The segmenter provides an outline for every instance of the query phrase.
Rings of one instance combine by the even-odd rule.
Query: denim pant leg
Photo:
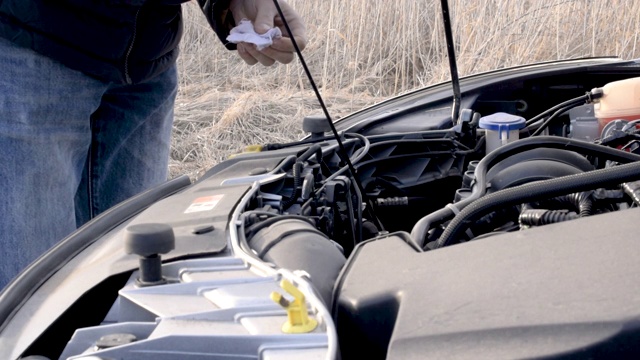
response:
[[[18,47],[0,38],[0,290],[23,268],[64,237],[75,229],[74,197],[79,183],[91,140],[91,131],[88,120],[91,115],[99,106],[101,97],[108,85],[64,66],[30,50]]]
[[[173,116],[174,103],[178,86],[176,65],[153,79],[135,85],[110,85],[104,95],[99,108],[91,117],[93,139],[82,180],[76,196],[76,215],[78,226],[118,203],[151,187],[166,181],[168,173],[168,164]]]
[[[119,85],[105,83],[63,66],[57,62],[0,38],[0,290],[22,269],[84,222],[119,202],[166,180],[174,102],[177,91],[177,78],[175,65],[164,73],[144,83],[133,85]]]

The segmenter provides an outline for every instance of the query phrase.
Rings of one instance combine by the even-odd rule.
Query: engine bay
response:
[[[265,219],[279,216],[300,216],[313,221],[316,228],[336,243],[347,258],[356,245],[382,233],[403,231],[411,233],[412,241],[424,251],[475,240],[506,232],[521,231],[554,223],[637,207],[638,182],[593,182],[596,177],[626,163],[640,160],[637,122],[634,116],[601,121],[594,114],[594,106],[603,95],[603,89],[595,87],[581,95],[554,105],[527,120],[522,115],[529,111],[531,100],[492,100],[498,104],[494,110],[504,110],[505,104],[516,106],[514,113],[496,112],[484,117],[475,110],[465,109],[453,127],[404,133],[390,131],[384,135],[343,132],[344,144],[356,172],[354,177],[340,157],[335,143],[321,146],[323,133],[294,145],[309,144],[295,155],[287,158],[279,165],[286,174],[280,182],[266,186],[250,205],[253,211],[262,211],[266,215],[249,218],[247,228],[256,227]],[[463,218],[460,214],[468,205],[489,195],[493,196],[511,188],[510,192],[523,194]],[[572,192],[563,185],[563,190],[537,190],[545,181],[572,176],[591,185],[576,187],[584,190]],[[494,95],[490,93],[475,97],[477,107],[486,110]],[[491,125],[506,128],[501,132],[482,128],[482,121],[490,118],[505,122],[497,125],[493,119]],[[250,248],[255,231],[249,231],[245,236]],[[547,84],[546,93],[563,87]],[[508,128],[515,118],[521,122],[519,127]],[[372,128],[360,129],[363,133],[376,133]],[[407,119],[390,120],[398,126]],[[564,88],[586,88],[575,84]],[[545,187],[550,188],[562,181],[556,181]]]
[[[214,167],[189,189],[180,191],[122,223],[103,236],[102,255],[83,255],[108,265],[111,275],[92,281],[55,321],[57,325],[36,331],[38,339],[21,355],[55,358],[184,358],[190,349],[193,359],[315,357],[416,358],[474,354],[474,344],[492,344],[491,357],[539,357],[571,354],[576,348],[589,354],[616,354],[610,343],[637,343],[634,307],[627,297],[633,290],[633,274],[640,274],[632,233],[640,199],[640,112],[599,119],[605,101],[620,96],[605,85],[623,80],[637,83],[640,67],[636,62],[607,62],[563,63],[544,69],[532,67],[464,79],[460,118],[452,120],[447,104],[451,97],[442,85],[413,93],[350,116],[338,123],[342,144],[335,141],[319,116],[305,119],[303,126],[311,135],[296,143],[264,145],[261,153],[245,154]],[[149,271],[117,247],[132,237],[132,225],[168,223],[175,234],[175,249],[167,248],[157,266],[160,281],[143,283]],[[307,332],[292,334],[280,330],[291,304],[298,300],[318,325]],[[289,291],[285,298],[269,299],[269,294],[288,289],[285,279],[307,296],[303,300]],[[80,325],[68,320],[82,315],[91,303],[97,319]],[[598,305],[579,303],[591,295],[609,293]],[[607,323],[596,331],[581,323]],[[162,253],[154,249],[144,259]]]
[[[619,230],[628,227],[629,216],[622,220],[615,213],[636,209],[640,203],[639,115],[604,118],[605,101],[617,96],[626,97],[610,88],[621,84],[637,98],[640,81],[636,78],[611,83],[586,90],[588,85],[531,84],[526,81],[498,85],[500,94],[521,95],[514,84],[562,101],[543,110],[532,100],[540,96],[500,97],[491,92],[467,96],[476,101],[469,109],[463,110],[452,127],[439,126],[435,129],[394,134],[389,127],[379,126],[390,132],[381,135],[375,127],[358,127],[361,133],[343,132],[343,140],[356,174],[349,177],[349,168],[337,154],[337,146],[322,147],[317,140],[288,160],[286,177],[278,184],[276,193],[270,186],[251,205],[257,215],[247,219],[244,242],[263,260],[288,267],[290,255],[301,251],[294,238],[303,229],[302,223],[283,225],[291,217],[301,217],[315,226],[344,256],[347,266],[338,260],[329,260],[320,272],[313,267],[313,260],[293,266],[308,271],[322,297],[330,300],[340,339],[343,357],[354,358],[365,349],[375,349],[371,358],[416,358],[399,343],[420,337],[421,322],[410,315],[403,318],[400,307],[411,314],[420,313],[422,307],[405,299],[415,291],[425,299],[434,295],[421,289],[432,284],[426,259],[412,256],[421,253],[430,253],[454,246],[474,244],[476,255],[464,255],[471,264],[487,239],[503,235],[495,241],[539,236],[540,231],[525,235],[530,231],[547,227],[547,239],[531,246],[553,246],[556,241],[567,241],[553,250],[569,258],[580,249],[587,252],[578,263],[596,254],[593,265],[606,258],[597,252],[598,244],[582,238],[601,232],[622,236]],[[578,291],[571,283],[581,281],[568,274],[564,290],[545,289],[545,295],[556,293],[561,304],[568,295],[567,291]],[[498,256],[512,245],[506,244],[493,254],[499,260],[496,266],[517,275],[521,271],[499,265],[506,260]],[[530,352],[529,356],[548,356],[572,348],[568,345],[549,352]],[[467,352],[459,348],[450,352],[430,351],[435,357],[446,357]],[[608,260],[615,262],[626,250],[613,245],[616,255]],[[602,350],[600,345],[583,346],[595,354]],[[427,354],[431,345],[412,345]],[[540,267],[521,258],[520,266]],[[400,260],[391,255],[396,252],[409,251]],[[407,118],[399,117],[394,124],[402,127]],[[422,340],[432,340],[441,333],[433,332]],[[576,225],[550,226],[577,220]],[[407,322],[414,334],[397,335],[406,332]],[[586,91],[573,98],[567,96],[580,90]],[[321,139],[322,133],[312,134],[311,138]],[[485,117],[474,109],[490,112]],[[400,279],[406,276],[413,280],[408,283]],[[603,242],[608,236],[603,234],[597,237]],[[272,256],[270,251],[279,252],[281,256]],[[268,202],[265,198],[282,200]]]

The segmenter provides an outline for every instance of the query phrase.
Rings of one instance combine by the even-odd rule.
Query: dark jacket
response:
[[[86,73],[101,80],[119,83],[138,83],[159,74],[174,64],[178,55],[178,46],[182,32],[181,4],[189,0],[0,0],[0,36],[59,61],[69,67]],[[228,9],[229,0],[197,0],[209,22],[223,42],[233,24]]]

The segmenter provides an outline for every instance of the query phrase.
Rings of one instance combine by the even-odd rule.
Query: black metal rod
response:
[[[356,185],[362,194],[366,194],[360,180],[358,179],[355,168],[349,158],[347,152],[330,115],[322,97],[303,56],[301,51],[285,17],[279,4],[278,0],[273,0],[274,4],[286,30],[289,35],[297,55],[316,96],[333,134],[338,144],[339,150],[337,153],[340,159],[347,165]],[[371,201],[369,199],[369,205],[367,209],[380,230],[384,229],[381,223],[377,218]]]
[[[338,154],[342,161],[346,163],[353,176],[355,177],[355,170],[347,155],[346,150],[342,142],[322,97],[308,67],[295,38],[283,13],[279,4],[278,0],[273,0],[273,1],[278,12],[289,35],[300,62],[303,68],[315,94],[337,142],[340,150]]]
[[[461,101],[461,96],[457,66],[455,55],[455,51],[450,19],[448,1],[446,0],[441,0],[441,3],[444,29],[447,45],[448,54],[453,92],[452,119],[453,125],[455,126],[458,118]]]

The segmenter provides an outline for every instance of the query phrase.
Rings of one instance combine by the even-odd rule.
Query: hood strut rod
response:
[[[453,126],[455,126],[458,119],[461,101],[461,96],[458,72],[455,55],[455,51],[452,33],[449,11],[448,0],[441,0],[441,4],[444,28],[447,46],[453,92],[452,119]]]
[[[338,147],[337,155],[347,166],[359,191],[365,196],[365,190],[360,180],[357,175],[356,169],[350,160],[347,152],[320,93],[293,34],[279,4],[278,0],[273,0],[273,2],[286,30],[289,35],[299,60],[305,72],[311,86],[317,98],[335,139],[337,141]],[[367,199],[368,205],[365,210],[370,214],[372,222],[373,220],[381,232],[385,229],[377,217],[374,209],[372,199]]]

